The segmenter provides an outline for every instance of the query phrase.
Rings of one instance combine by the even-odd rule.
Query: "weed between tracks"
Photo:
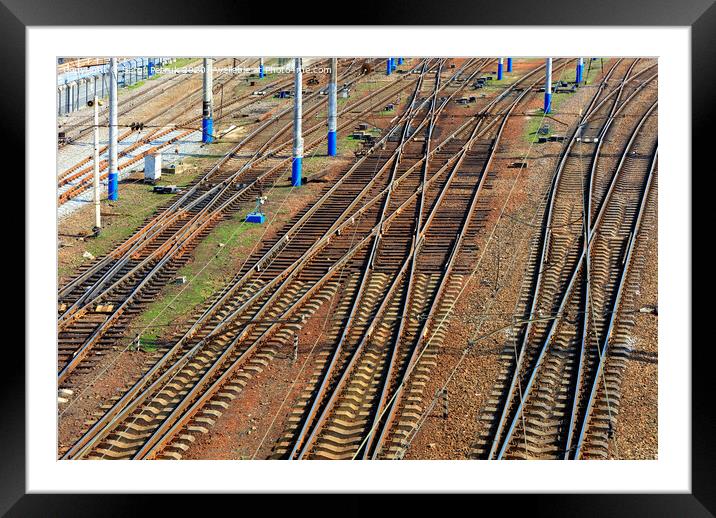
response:
[[[541,125],[545,124],[549,126],[549,131],[543,136],[548,137],[553,133],[552,128],[554,128],[556,123],[547,119],[543,120],[543,113],[541,109],[536,115],[527,118],[527,123],[524,138],[529,145],[538,141],[538,131]],[[607,64],[608,60],[602,65],[601,61],[597,60],[590,63],[589,58],[585,59],[585,66],[584,77],[587,85],[591,85],[596,77],[603,72],[603,68]],[[574,94],[563,92],[554,92],[552,96],[552,115],[559,115],[559,109],[569,97]],[[558,76],[553,76],[554,81],[564,81],[571,83],[575,81],[576,77],[576,66],[569,66]],[[562,128],[558,124],[557,128]],[[558,129],[557,133],[562,133]]]
[[[150,216],[161,206],[169,202],[170,197],[153,193],[152,187],[142,183],[140,179],[143,173],[134,173],[128,180],[119,183],[120,199],[110,205],[107,199],[101,199],[102,224],[103,228],[99,236],[95,238],[84,238],[84,242],[70,238],[89,235],[94,217],[94,209],[91,202],[61,222],[58,228],[60,239],[65,242],[58,252],[58,274],[61,284],[69,277],[75,274],[79,266],[88,261],[81,255],[86,250],[96,257],[106,254],[131,235]],[[216,158],[212,156],[192,157],[183,160],[189,167],[181,175],[164,175],[156,185],[176,185],[181,188],[188,185],[209,166],[215,162]]]
[[[187,319],[213,295],[222,288],[234,277],[254,248],[264,236],[266,230],[269,237],[285,225],[296,211],[311,201],[323,187],[322,183],[310,183],[298,190],[293,190],[287,182],[267,193],[268,201],[264,208],[270,226],[267,232],[265,225],[245,224],[245,217],[255,206],[247,204],[244,209],[236,212],[233,217],[217,225],[196,247],[189,262],[177,271],[176,277],[186,277],[188,284],[170,284],[164,287],[157,297],[133,323],[131,336],[141,332],[142,350],[145,344],[156,344],[160,337],[171,336],[171,327],[176,327]],[[304,175],[308,177],[326,169],[333,158],[319,155],[304,158]]]

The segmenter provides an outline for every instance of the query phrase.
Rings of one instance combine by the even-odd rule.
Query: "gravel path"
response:
[[[615,431],[614,457],[624,459],[656,459],[658,455],[658,316],[650,313],[638,313],[632,330],[633,348],[627,361],[622,380],[620,408]],[[636,309],[650,306],[658,308],[658,232],[656,207],[649,207],[654,213],[654,223],[652,228],[641,236],[645,243],[645,266],[640,275],[640,288],[637,298]]]

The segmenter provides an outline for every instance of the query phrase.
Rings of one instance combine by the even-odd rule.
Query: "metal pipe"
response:
[[[94,165],[94,195],[95,217],[95,232],[98,232],[101,227],[100,196],[100,188],[99,151],[99,99],[95,94],[93,99],[94,113],[94,153],[93,157]]]
[[[337,58],[331,58],[331,67],[329,88],[328,92],[329,96],[328,101],[328,124],[327,147],[327,154],[330,156],[336,156],[337,152],[337,134],[336,136],[337,121]]]
[[[392,62],[392,58],[387,58],[386,61],[386,75],[390,75],[393,69]]]
[[[118,79],[117,74],[117,58],[113,56],[110,60],[110,72],[109,76],[110,88],[109,121],[109,158],[108,189],[108,199],[115,202],[118,198],[118,170],[117,147],[117,83]]]
[[[293,151],[292,174],[292,186],[297,187],[301,186],[302,180],[302,167],[303,149],[302,126],[302,63],[301,58],[295,58],[294,66],[295,70],[294,120],[294,140]]]
[[[211,58],[204,58],[203,98],[202,138],[202,142],[207,143],[211,143],[213,140],[213,88],[212,82],[213,78],[213,62]]]
[[[552,58],[546,58],[546,75],[545,86],[544,109],[544,113],[550,113],[551,109],[552,89]]]
[[[504,58],[500,57],[498,60],[497,77],[497,81],[502,80],[503,76],[503,62]]]
[[[264,58],[262,57],[260,58],[259,59],[259,78],[264,78]]]
[[[579,84],[583,81],[584,58],[580,57],[577,61],[576,74],[576,83]]]

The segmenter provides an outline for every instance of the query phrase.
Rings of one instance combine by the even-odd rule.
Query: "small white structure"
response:
[[[145,155],[144,164],[144,180],[154,182],[161,177],[162,161],[161,153]]]

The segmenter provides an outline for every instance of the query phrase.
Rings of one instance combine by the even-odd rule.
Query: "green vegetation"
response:
[[[381,84],[384,81],[366,81],[362,82],[359,82],[352,87],[353,92],[371,92],[379,89],[385,85]]]
[[[552,130],[557,123],[548,117],[544,117],[541,109],[539,113],[528,118],[525,131],[525,140],[529,143],[537,142],[539,137],[538,132],[539,128],[543,125],[547,125],[551,128],[544,136],[548,137],[554,133]],[[591,70],[589,67],[588,57],[585,61],[584,77],[587,84],[591,84],[602,71],[601,63],[597,61],[592,62]],[[554,92],[552,96],[551,115],[558,114],[561,107],[567,100],[573,94],[564,92]],[[555,83],[559,81],[565,81],[572,84],[576,79],[576,67],[570,64],[563,68],[555,79]]]
[[[353,138],[351,135],[346,136],[346,137],[338,139],[337,146],[338,153],[342,155],[345,153],[353,153],[357,150],[361,148],[362,144],[360,139]]]
[[[125,86],[124,90],[126,91],[130,91],[136,89],[140,87],[146,83],[146,80],[141,80],[133,84]],[[152,76],[155,77],[157,76]]]
[[[172,68],[182,68],[190,64],[191,63],[199,61],[199,59],[197,58],[178,58],[174,63],[168,64]]]
[[[541,110],[540,113],[534,116],[528,117],[525,132],[525,138],[528,143],[533,143],[537,142],[539,136],[538,131],[541,126],[546,124],[551,126],[550,123],[550,119],[544,118]],[[547,134],[542,136],[549,136],[551,133],[551,129]]]
[[[85,238],[84,242],[73,243],[71,253],[63,257],[58,267],[58,275],[64,278],[75,273],[80,265],[88,261],[81,255],[84,250],[97,257],[109,252],[135,232],[149,216],[156,212],[159,207],[169,202],[172,196],[152,193],[153,187],[145,184],[138,180],[123,181],[120,184],[120,199],[111,203],[106,199],[101,200],[103,227],[98,237]],[[178,175],[163,175],[156,185],[175,185],[185,187],[208,167],[216,162],[216,154],[189,158],[183,161],[190,167]],[[216,144],[216,152],[220,153],[222,147],[230,147],[232,143]],[[70,216],[72,218],[82,218],[79,214]],[[93,207],[87,207],[87,212],[94,211]],[[140,172],[133,175],[143,175]]]
[[[155,344],[158,338],[165,334],[165,329],[188,317],[229,281],[236,273],[245,259],[260,240],[266,229],[265,225],[246,224],[244,219],[253,207],[237,213],[230,219],[219,224],[197,246],[190,261],[176,272],[177,277],[186,277],[187,284],[172,284],[165,286],[155,300],[132,324],[136,332],[141,334],[142,347],[146,344]],[[272,225],[283,226],[290,218],[290,210],[281,204],[289,194],[299,203],[313,195],[308,191],[296,191],[287,185],[275,188],[268,194],[269,202],[266,206],[267,217]],[[304,158],[304,169],[307,173],[312,159]]]
[[[239,249],[248,245],[255,241],[263,230],[261,226],[244,224],[245,213],[238,213],[233,218],[218,225],[196,248],[191,261],[177,271],[177,276],[185,276],[189,284],[174,284],[166,286],[162,291],[162,295],[149,306],[137,319],[135,325],[139,331],[148,328],[142,335],[142,343],[154,343],[163,333],[163,329],[175,322],[178,317],[189,314],[203,303],[229,280],[234,270],[233,263],[237,259]]]
[[[505,73],[502,80],[498,81],[496,73],[487,75],[492,75],[493,79],[485,82],[485,86],[481,89],[475,90],[476,94],[492,92],[498,91],[500,92],[508,86],[513,84],[518,81],[522,77],[516,75],[512,73]]]
[[[144,221],[148,217],[156,211],[159,206],[168,201],[166,196],[158,195],[151,192],[152,187],[139,183],[122,183],[120,187],[122,194],[119,200],[112,205],[105,198],[100,202],[103,216],[103,227],[98,237],[88,238],[82,244],[82,250],[86,250],[96,257],[107,253],[131,235]],[[68,260],[59,265],[58,273],[61,277],[71,275],[86,260],[79,251]],[[167,184],[170,182],[163,179],[158,184]],[[191,179],[183,179],[184,184]]]

